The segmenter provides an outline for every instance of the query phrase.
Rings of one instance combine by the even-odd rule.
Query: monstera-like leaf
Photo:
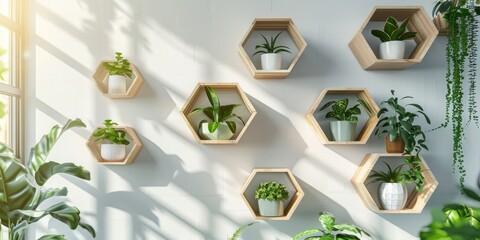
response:
[[[82,179],[86,180],[90,180],[90,172],[86,170],[81,166],[77,166],[72,163],[65,163],[61,164],[56,162],[51,161],[41,165],[38,170],[35,174],[35,179],[37,184],[41,186],[52,176],[59,173],[63,173],[75,176]]]
[[[29,173],[33,175],[37,172],[39,167],[45,162],[48,155],[55,144],[62,134],[67,130],[74,127],[84,127],[86,126],[79,118],[74,120],[68,120],[66,124],[62,127],[55,125],[51,130],[49,134],[44,135],[38,143],[31,149],[29,158],[24,166],[27,166]]]

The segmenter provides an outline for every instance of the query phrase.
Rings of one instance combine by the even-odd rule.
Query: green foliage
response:
[[[16,158],[12,150],[5,143],[0,143],[0,214],[1,224],[5,227],[9,229],[9,240],[20,240],[24,238],[29,225],[36,222],[46,216],[50,216],[68,225],[71,229],[75,229],[79,226],[87,230],[95,238],[95,230],[89,225],[81,222],[80,210],[70,203],[63,201],[58,202],[42,210],[37,209],[40,204],[46,200],[55,197],[61,197],[66,196],[68,192],[66,188],[55,188],[43,189],[42,185],[52,176],[59,173],[68,174],[86,180],[90,180],[90,173],[81,167],[70,163],[64,163],[62,164],[51,161],[46,162],[46,158],[60,136],[69,129],[75,127],[85,127],[85,125],[80,119],[70,120],[63,127],[55,126],[52,128],[49,134],[43,136],[41,140],[31,149],[29,159],[24,166],[19,159]],[[60,235],[46,235],[39,239],[65,239]],[[34,178],[36,185],[31,182]]]
[[[111,120],[107,119],[108,120],[104,120],[104,128],[98,128],[93,132],[92,136],[96,138],[95,140],[97,141],[108,140],[111,144],[127,145],[131,143],[125,138],[126,134],[125,131],[124,131],[120,129],[116,129],[115,126],[119,124],[116,123]]]
[[[432,16],[434,17],[440,13],[445,14],[446,12],[451,10],[450,7],[454,8],[457,7],[465,7],[467,3],[467,0],[453,0],[455,1],[449,0],[437,0],[433,8],[432,12]],[[478,5],[474,7],[474,10],[477,15],[480,15],[480,6],[480,1],[477,0],[475,4]]]
[[[202,120],[199,124],[198,128],[200,129],[202,124],[208,122],[208,128],[210,133],[213,133],[218,127],[220,123],[226,123],[232,133],[236,133],[236,123],[228,119],[236,118],[240,120],[244,126],[246,124],[241,117],[232,112],[237,107],[242,105],[238,104],[221,105],[220,100],[217,95],[214,89],[208,86],[205,86],[205,90],[206,94],[211,106],[203,108],[196,108],[192,110],[189,114],[190,115],[201,112],[210,119],[210,121]]]
[[[288,191],[284,185],[275,181],[270,181],[272,182],[264,182],[260,183],[255,192],[255,199],[262,199],[271,201],[275,201],[284,200],[288,199],[288,195],[289,195]]]
[[[474,207],[459,203],[454,203],[452,204],[447,204],[442,210],[434,209],[432,211],[432,223],[425,227],[420,233],[420,238],[423,240],[460,240],[467,239],[480,240],[480,207]],[[465,194],[470,198],[477,201],[480,201],[480,196],[471,189],[465,188]]]
[[[275,53],[286,52],[291,53],[288,49],[290,48],[289,47],[281,45],[276,45],[276,43],[277,39],[282,32],[279,32],[274,38],[272,35],[269,42],[266,37],[264,35],[260,34],[264,40],[265,42],[264,44],[260,44],[255,46],[255,49],[262,49],[264,50],[259,50],[252,55],[253,56],[259,53]]]
[[[9,70],[7,66],[6,67],[4,62],[0,60],[0,80],[2,81],[6,81],[6,80],[3,75],[4,74]],[[0,47],[0,57],[4,55],[7,51],[7,50]]]
[[[421,158],[417,155],[404,155],[404,164],[402,164],[393,169],[391,167],[388,163],[384,162],[388,169],[387,171],[382,171],[372,170],[370,174],[367,179],[371,179],[371,182],[367,183],[369,184],[377,182],[394,183],[416,183],[416,191],[420,192],[423,191],[424,183],[424,178],[422,172],[421,163]],[[402,168],[407,165],[409,168],[405,170]]]
[[[246,228],[258,222],[252,222],[250,223],[249,223],[238,228],[230,238],[227,239],[229,240],[236,240]]]
[[[454,172],[458,171],[461,192],[463,193],[466,174],[466,170],[464,164],[463,141],[465,137],[465,126],[474,121],[478,127],[477,98],[477,69],[476,65],[477,57],[477,46],[478,42],[477,35],[478,20],[476,20],[474,10],[466,0],[453,2],[444,13],[444,17],[448,25],[448,30],[446,52],[447,71],[445,76],[447,89],[446,90],[446,108],[445,121],[439,127],[447,127],[451,121],[452,125],[453,148],[452,165]],[[464,112],[468,114],[468,119],[464,116]],[[468,81],[465,80],[467,74],[468,76]]]
[[[396,19],[394,17],[390,16],[389,16],[385,22],[383,32],[382,30],[378,30],[376,29],[371,31],[372,35],[373,35],[381,40],[381,42],[396,41],[400,41],[408,39],[413,38],[416,36],[416,32],[407,32],[407,26],[409,22],[409,18],[405,19],[401,25],[399,26]]]
[[[304,237],[305,240],[309,239],[312,240],[316,239],[321,240],[361,240],[358,236],[362,236],[364,235],[370,237],[370,239],[373,239],[370,234],[359,227],[351,224],[335,224],[335,219],[334,215],[328,212],[321,212],[319,217],[319,221],[322,228],[314,228],[303,231],[297,234],[292,240],[298,240]]]
[[[380,182],[389,183],[399,183],[403,182],[403,177],[402,173],[403,167],[405,165],[400,165],[394,169],[392,170],[391,166],[388,163],[384,162],[383,163],[387,166],[388,170],[386,172],[382,171],[380,171],[372,170],[371,173],[368,177],[368,179],[372,179],[370,183]]]
[[[130,62],[126,59],[124,59],[121,52],[116,52],[115,54],[115,58],[116,60],[112,62],[107,62],[103,63],[103,65],[110,75],[120,75],[127,76],[130,78],[132,78],[133,73],[130,67]]]
[[[355,115],[360,115],[361,111],[358,105],[362,105],[368,112],[372,112],[370,106],[362,99],[357,99],[358,104],[357,104],[352,107],[348,108],[349,101],[347,97],[336,101],[330,101],[326,103],[321,107],[319,111],[321,111],[331,106],[331,111],[327,112],[326,118],[334,118],[340,121],[358,122],[358,117]]]
[[[422,149],[429,150],[425,143],[426,137],[420,125],[415,125],[415,120],[421,116],[422,116],[429,125],[431,123],[429,117],[425,114],[423,109],[420,105],[413,103],[402,105],[399,101],[406,99],[411,99],[414,97],[406,96],[399,99],[395,96],[395,91],[391,90],[392,97],[385,101],[380,102],[382,107],[376,115],[380,119],[375,130],[375,134],[378,135],[388,134],[390,141],[394,142],[397,137],[401,137],[405,143],[405,152],[409,154],[414,152],[418,152]],[[411,112],[408,108],[413,109]]]

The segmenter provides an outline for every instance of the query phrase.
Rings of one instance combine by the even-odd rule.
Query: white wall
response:
[[[57,176],[49,182],[50,186],[67,185],[70,191],[69,199],[80,208],[86,221],[94,225],[101,240],[146,239],[226,239],[237,227],[253,220],[238,192],[254,167],[286,167],[291,169],[307,194],[290,221],[263,221],[246,231],[242,238],[253,240],[289,239],[300,231],[317,225],[317,212],[326,210],[335,214],[339,222],[354,222],[373,234],[377,239],[406,240],[417,238],[419,230],[430,222],[429,209],[460,198],[456,187],[457,177],[451,173],[451,129],[442,129],[428,134],[430,150],[424,156],[440,184],[424,211],[415,215],[391,215],[377,214],[365,208],[349,181],[366,153],[384,151],[383,141],[373,136],[365,146],[323,146],[303,117],[316,97],[326,87],[366,87],[378,103],[389,96],[389,89],[395,89],[399,95],[412,95],[426,110],[436,126],[442,122],[444,114],[445,37],[438,37],[422,63],[404,71],[363,71],[347,46],[374,5],[423,5],[429,13],[433,5],[431,0],[382,1],[248,0],[30,0],[28,4],[27,101],[27,149],[55,124],[62,124],[69,118],[81,118],[89,126],[68,133],[57,145],[50,159],[60,162],[72,162],[85,166],[92,174],[92,181],[86,182],[67,177]],[[180,110],[197,82],[238,82],[259,112],[239,144],[227,146],[201,145],[196,142],[180,115]],[[254,80],[248,72],[237,51],[238,44],[255,17],[291,17],[309,45],[288,78],[284,80]],[[144,143],[144,148],[134,164],[126,166],[106,166],[97,164],[86,148],[85,143],[92,130],[108,118],[135,128]],[[146,81],[135,98],[130,100],[114,100],[103,97],[90,78],[101,60],[112,59],[114,51],[120,51],[138,67]],[[465,160],[468,167],[468,182],[471,186],[476,180],[479,164],[480,152],[474,145],[478,140],[479,129],[471,128],[467,134]],[[47,231],[70,232],[55,221],[42,221],[30,235],[31,240]],[[84,230],[66,235],[71,239],[91,239]]]

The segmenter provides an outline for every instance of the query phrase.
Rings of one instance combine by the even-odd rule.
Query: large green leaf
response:
[[[40,210],[16,210],[11,213],[11,216],[18,217],[27,217],[30,223],[36,222],[45,216],[50,215],[54,218],[68,225],[71,229],[75,229],[78,227],[80,220],[80,213],[79,209],[74,206],[70,203],[66,202],[60,202],[53,205],[42,211]]]
[[[93,227],[88,224],[81,222],[79,224],[80,228],[81,227],[88,231],[94,238],[96,237],[96,233]]]
[[[335,218],[332,213],[326,212],[322,212],[319,217],[319,221],[323,228],[326,229],[327,233],[329,233],[333,231],[333,227],[335,223]]]
[[[73,163],[62,163],[62,164],[55,162],[51,161],[41,165],[35,175],[35,179],[38,185],[43,186],[44,183],[52,176],[59,173],[63,173],[71,175],[86,180],[90,180],[90,172],[86,170],[83,167],[74,165]]]
[[[205,86],[205,91],[208,99],[213,109],[213,121],[218,122],[219,120],[220,105],[220,101],[214,89],[208,86]]]
[[[34,197],[35,193],[35,188],[29,180],[27,171],[24,166],[15,160],[9,159],[9,157],[0,156],[0,202],[4,204],[2,207],[2,211],[0,211],[0,217],[4,223],[8,219],[7,212],[18,209],[23,209],[27,207]]]
[[[66,131],[74,127],[86,127],[86,125],[78,118],[74,120],[68,120],[66,124],[62,127],[57,125],[52,128],[48,134],[44,135],[41,139],[30,151],[30,155],[25,165],[30,173],[30,174],[34,175],[40,166],[45,162],[48,155],[55,144],[61,135]]]
[[[28,209],[30,210],[34,210],[44,201],[52,197],[59,196],[67,196],[68,192],[67,188],[65,187],[61,188],[63,189],[57,188],[51,188],[44,191],[37,191],[35,196],[31,204],[29,205]]]

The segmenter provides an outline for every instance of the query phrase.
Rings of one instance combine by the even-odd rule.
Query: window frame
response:
[[[10,128],[8,133],[10,137],[9,145],[17,157],[23,160],[24,150],[24,132],[25,120],[24,116],[25,112],[24,74],[24,60],[23,55],[25,44],[25,39],[24,0],[12,0],[10,6],[11,16],[10,18],[1,14],[0,15],[0,25],[13,33],[11,36],[11,45],[15,46],[12,51],[11,46],[6,46],[10,52],[9,56],[11,65],[7,67],[14,71],[10,73],[11,78],[10,80],[12,84],[0,83],[0,94],[6,95],[12,97],[8,104],[9,108],[9,117],[8,121]]]

